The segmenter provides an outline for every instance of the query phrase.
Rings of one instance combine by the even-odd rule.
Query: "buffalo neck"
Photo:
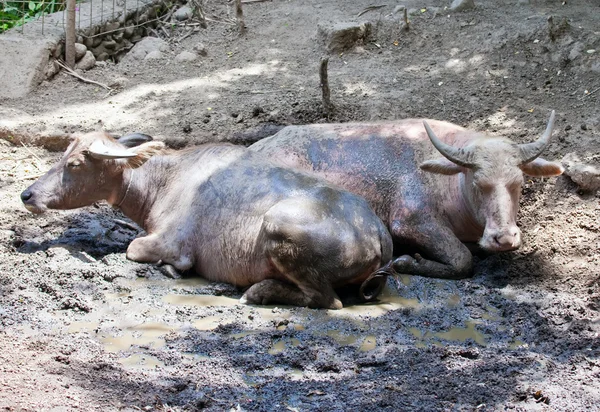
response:
[[[134,169],[125,169],[122,175],[122,181],[117,193],[113,198],[113,206],[118,208],[128,217],[145,229],[147,229],[147,219],[150,212],[159,195],[160,185],[155,184],[151,184],[151,176],[154,168],[147,163],[141,167]]]

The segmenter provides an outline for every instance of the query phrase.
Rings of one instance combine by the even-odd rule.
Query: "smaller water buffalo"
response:
[[[513,250],[521,245],[521,234],[516,222],[524,173],[531,176],[553,176],[561,174],[563,169],[559,163],[549,162],[538,157],[550,142],[555,115],[552,111],[545,133],[536,142],[517,144],[505,138],[488,136],[450,123],[434,120],[410,119],[377,123],[322,124],[286,127],[274,135],[251,145],[250,149],[266,155],[283,165],[306,170],[365,198],[388,227],[393,237],[396,259],[392,267],[399,273],[444,278],[462,278],[472,275],[472,255],[465,243],[478,243],[482,249],[493,252]]]
[[[162,143],[142,135],[125,136],[116,141],[105,133],[95,132],[76,139],[56,165],[20,195],[25,207],[35,214],[49,209],[73,209],[106,200],[144,228],[148,235],[133,240],[127,250],[127,258],[137,262],[169,264],[181,271],[192,270],[210,280],[226,282],[243,287],[250,286],[241,299],[243,303],[258,304],[279,303],[320,308],[342,308],[334,288],[351,284],[360,285],[364,300],[374,299],[383,286],[388,269],[377,270],[392,258],[392,241],[389,232],[364,199],[302,172],[290,170],[271,164],[260,155],[243,147],[226,144],[208,144],[177,152],[167,151]]]

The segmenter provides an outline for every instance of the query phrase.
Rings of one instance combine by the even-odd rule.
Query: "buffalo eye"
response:
[[[67,162],[67,167],[72,168],[77,168],[81,166],[82,162],[78,159],[73,159]]]

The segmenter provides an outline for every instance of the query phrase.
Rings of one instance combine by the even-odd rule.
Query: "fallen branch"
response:
[[[71,75],[71,76],[75,77],[84,82],[94,84],[99,86],[109,91],[109,93],[113,91],[113,89],[106,85],[102,83],[89,79],[86,78],[78,74],[73,70],[68,67],[62,62],[60,60],[56,60],[57,64],[61,67],[66,70],[67,74]]]
[[[190,2],[192,6],[192,16],[198,18],[200,22],[200,26],[205,29],[209,26],[207,24],[206,20],[207,21],[204,11],[202,7],[201,0],[190,0]]]
[[[371,11],[379,9],[387,6],[387,4],[382,4],[384,5],[374,5],[366,7],[366,8],[359,13],[358,13],[356,17],[359,17]]]
[[[322,96],[323,108],[326,115],[332,114],[334,107],[330,99],[330,91],[328,81],[328,62],[330,58],[326,57],[321,59],[319,74],[320,76],[320,85],[322,89]]]
[[[27,146],[22,142],[19,143],[34,157],[34,158],[40,162],[42,162],[40,158]]]
[[[587,97],[595,93],[600,90],[600,87],[597,88],[588,93],[583,95],[579,100],[582,100]]]

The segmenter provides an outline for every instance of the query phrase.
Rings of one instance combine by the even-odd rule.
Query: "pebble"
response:
[[[191,62],[197,59],[198,55],[194,53],[187,51],[183,51],[175,57],[175,61],[180,63],[183,62]]]
[[[87,50],[83,58],[76,64],[76,69],[87,70],[88,70],[94,67],[96,63],[96,59],[91,51]]]

